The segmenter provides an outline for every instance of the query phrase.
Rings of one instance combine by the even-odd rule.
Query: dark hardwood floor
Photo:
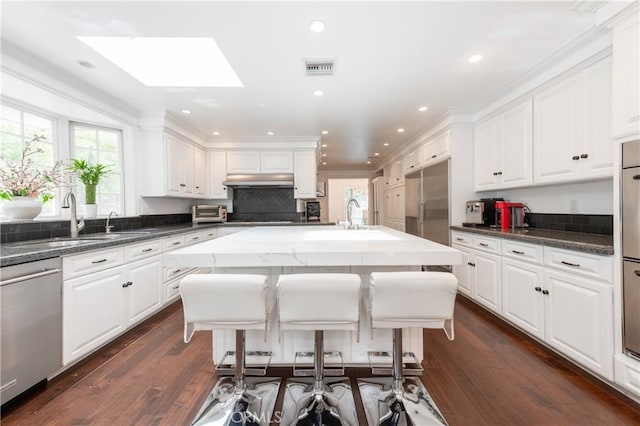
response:
[[[456,306],[456,339],[451,343],[439,330],[425,330],[425,372],[423,380],[450,425],[640,425],[640,406],[551,352],[500,320],[460,296]],[[134,329],[50,382],[46,388],[4,408],[1,419],[2,425],[185,425],[190,423],[213,384],[213,366],[211,362],[211,335],[198,332],[189,345],[182,342],[182,307],[178,302]],[[364,369],[350,369],[350,377],[355,378],[369,373]],[[270,373],[288,376],[291,369],[273,368]],[[356,403],[361,403],[354,380]],[[363,413],[358,409],[361,424],[365,424]],[[282,388],[276,410],[282,405]]]

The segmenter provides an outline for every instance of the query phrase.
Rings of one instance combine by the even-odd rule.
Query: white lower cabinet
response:
[[[162,281],[162,260],[161,256],[155,256],[151,258],[133,263],[126,266],[128,278],[125,296],[127,304],[126,309],[126,326],[128,327],[138,322],[160,308],[162,304],[162,288],[160,284]]]
[[[542,294],[543,278],[543,267],[513,260],[506,258],[502,258],[502,274],[503,284],[502,288],[503,300],[503,314],[505,318],[532,335],[544,340],[544,307]]]
[[[556,271],[545,270],[544,276],[545,316],[545,341],[581,364],[609,379],[613,379],[613,327],[612,304],[612,287],[595,281]]]
[[[609,380],[613,380],[614,349],[613,336],[613,288],[611,281],[612,258],[568,250],[540,246],[503,239],[496,245],[485,236],[466,233],[452,232],[452,241],[458,241],[452,246],[462,252],[463,263],[452,268],[459,283],[458,288],[460,292],[500,315],[509,322],[590,370]],[[495,249],[501,254],[489,253]]]
[[[127,284],[126,271],[121,267],[115,268],[64,281],[63,292],[63,363],[64,366],[88,353],[125,331],[124,316],[124,306],[125,302],[123,285]]]

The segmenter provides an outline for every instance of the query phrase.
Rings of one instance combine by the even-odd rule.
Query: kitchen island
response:
[[[361,276],[363,303],[361,309],[361,323],[359,336],[346,332],[325,332],[325,347],[329,350],[341,350],[346,365],[364,365],[368,363],[367,350],[387,351],[391,349],[391,330],[375,330],[371,333],[367,309],[369,274],[375,271],[419,270],[422,265],[457,265],[462,261],[459,250],[381,226],[374,226],[356,230],[346,230],[339,226],[313,227],[293,226],[284,228],[257,227],[173,251],[165,255],[167,264],[171,266],[198,267],[211,267],[213,273],[254,273],[268,276],[270,305],[275,313],[275,286],[280,274],[323,272],[355,273]],[[266,339],[263,331],[247,331],[247,350],[273,351],[272,364],[292,365],[295,351],[311,351],[313,347],[313,332],[279,332],[275,314],[268,328]],[[233,350],[235,335],[232,331],[215,331],[213,342],[214,361],[220,360],[227,350]],[[404,333],[405,350],[413,351],[418,359],[422,360],[422,333],[420,329],[410,329]]]

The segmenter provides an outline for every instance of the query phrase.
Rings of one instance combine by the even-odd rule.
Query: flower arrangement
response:
[[[10,200],[14,197],[26,197],[41,198],[44,203],[53,198],[53,190],[58,186],[66,184],[66,179],[68,172],[64,170],[64,162],[61,160],[56,162],[49,168],[45,169],[34,166],[33,156],[44,151],[40,148],[35,148],[33,144],[47,139],[46,137],[36,135],[30,140],[26,141],[21,152],[21,156],[19,161],[9,160],[0,154],[0,161],[3,163],[0,169],[0,198],[6,200]]]
[[[72,163],[69,170],[77,174],[79,179],[82,181],[85,186],[85,204],[95,204],[96,194],[96,188],[101,178],[107,175],[110,171],[110,166],[101,164],[89,164],[85,159],[72,159]]]

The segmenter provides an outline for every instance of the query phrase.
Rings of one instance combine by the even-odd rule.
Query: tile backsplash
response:
[[[613,215],[561,214],[527,213],[526,220],[531,228],[535,228],[586,233],[613,235]]]
[[[233,209],[233,213],[229,213],[228,218],[229,221],[291,221],[298,222],[302,220],[302,213],[296,213],[296,203],[293,188],[238,188],[234,190]]]
[[[58,237],[70,237],[70,220],[51,221],[34,221],[12,222],[0,223],[0,243],[8,243]],[[147,215],[131,217],[112,217],[109,224],[114,226],[112,232],[132,230],[157,226],[167,226],[191,223],[192,218],[191,214],[169,214],[165,215]],[[101,218],[97,219],[85,219],[85,229],[79,233],[82,235],[88,234],[105,232],[106,218]]]

